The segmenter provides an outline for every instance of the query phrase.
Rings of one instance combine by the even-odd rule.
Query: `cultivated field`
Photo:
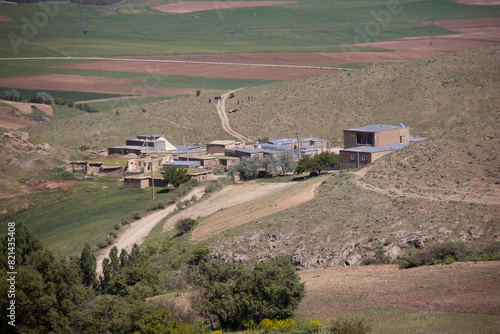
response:
[[[23,89],[42,89],[57,92],[84,92],[96,95],[73,101],[95,101],[101,97],[103,101],[117,96],[101,96],[97,94],[151,97],[168,97],[194,94],[196,90],[232,89],[263,84],[273,81],[285,81],[332,73],[326,67],[414,60],[448,52],[499,43],[498,19],[500,11],[497,7],[465,6],[442,0],[425,4],[441,21],[435,21],[436,44],[429,45],[428,17],[418,5],[421,1],[401,1],[401,11],[390,17],[388,22],[378,22],[373,14],[387,11],[386,6],[314,0],[310,1],[239,1],[174,3],[151,8],[140,5],[118,9],[114,16],[103,15],[104,9],[89,7],[85,10],[88,32],[85,36],[78,34],[73,26],[78,20],[78,8],[73,4],[57,5],[57,12],[29,43],[16,43],[6,39],[0,49],[0,55],[15,57],[55,56],[61,58],[60,62],[42,74],[27,76],[14,73],[0,79],[0,87]],[[0,40],[15,33],[19,34],[21,17],[36,16],[37,7],[32,5],[14,6],[3,6],[6,16],[15,21],[0,24]],[[121,56],[115,61],[78,61],[72,57],[72,64],[67,64],[68,57],[60,56]],[[382,28],[373,36],[360,38],[359,32],[375,22]],[[10,65],[20,68],[25,60],[10,61]],[[356,41],[371,42],[352,46]],[[375,50],[380,51],[394,50],[397,52],[371,52]],[[124,26],[127,21],[135,24]],[[105,109],[111,105],[101,104]],[[95,27],[105,27],[100,31]]]

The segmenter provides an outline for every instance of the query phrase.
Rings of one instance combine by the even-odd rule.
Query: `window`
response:
[[[361,132],[356,134],[356,139],[357,145],[368,145],[372,146],[374,141],[374,134],[372,133],[363,133]]]
[[[362,154],[362,158],[361,156],[362,161],[366,161],[366,154]]]
[[[355,153],[351,153],[351,160],[356,160],[356,154]]]
[[[403,137],[401,135],[400,137],[400,143],[404,142],[403,141]]]

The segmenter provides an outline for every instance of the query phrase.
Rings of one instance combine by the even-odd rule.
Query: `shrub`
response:
[[[143,217],[143,213],[139,211],[135,211],[130,214],[130,217],[131,215],[132,219],[137,220],[141,219]]]
[[[195,95],[196,97],[200,96],[201,90],[196,90]]]
[[[167,205],[163,202],[159,201],[154,203],[153,203],[149,205],[146,211],[148,212],[157,210],[162,209],[164,209],[166,206]]]
[[[167,194],[164,198],[164,202],[167,206],[168,205],[172,204],[176,202],[175,196],[172,194]]]
[[[13,89],[9,90],[4,92],[3,99],[6,100],[10,101],[14,101],[16,102],[21,100],[21,98],[20,94],[17,90]]]
[[[184,206],[187,207],[191,202],[191,200],[187,199],[185,200],[184,201]]]
[[[122,226],[129,224],[133,221],[133,218],[130,216],[125,216],[121,218],[121,222]]]
[[[179,232],[180,236],[181,235],[191,230],[197,223],[197,221],[193,219],[189,218],[182,218],[184,219],[180,219],[176,222],[175,227]]]
[[[193,203],[197,201],[198,199],[199,198],[195,195],[194,194],[191,198],[191,202],[193,202]]]
[[[478,252],[474,251],[471,245],[464,242],[446,242],[442,243],[429,245],[421,249],[409,249],[403,256],[398,259],[399,267],[403,269],[427,265],[443,263],[450,263],[456,261],[464,261],[472,259]]]
[[[117,223],[115,224],[114,225],[114,229],[116,230],[120,230],[121,226],[121,225]]]
[[[176,203],[176,208],[179,210],[183,209],[184,207],[185,206],[183,201],[180,201]]]
[[[54,101],[53,97],[47,93],[45,92],[38,92],[32,95],[31,96],[29,102],[34,103],[39,103],[51,105]]]
[[[371,326],[365,325],[363,320],[357,320],[343,319],[339,320],[332,318],[327,328],[329,333],[342,334],[362,334],[367,333],[371,331]]]

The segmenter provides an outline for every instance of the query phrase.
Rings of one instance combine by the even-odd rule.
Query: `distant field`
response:
[[[434,31],[435,36],[452,35],[446,43],[441,39],[436,47],[413,46],[404,52],[379,52],[392,49],[393,44],[367,44],[355,51],[379,51],[374,53],[354,52],[349,45],[361,42],[379,43],[385,40],[403,38],[421,38],[417,42],[426,44],[430,31],[429,25],[423,23],[433,18],[437,21],[500,17],[500,7],[465,6],[445,0],[430,1],[404,0],[395,8],[389,8],[387,4],[376,1],[353,2],[318,0],[307,1],[303,0],[274,6],[229,8],[229,2],[201,3],[215,9],[179,14],[165,13],[139,4],[126,7],[83,7],[87,34],[78,33],[79,7],[73,4],[49,4],[45,12],[37,5],[1,6],[3,14],[13,20],[0,22],[0,57],[122,56],[169,56],[186,63],[120,61],[107,62],[75,59],[6,61],[1,63],[0,86],[24,89],[43,89],[80,91],[97,95],[78,100],[99,100],[98,94],[152,96],[174,96],[194,94],[197,89],[224,90],[265,84],[273,80],[289,80],[325,74],[330,70],[280,66],[286,64],[334,67],[348,63],[393,62],[432,56],[449,50],[473,47],[498,42],[498,31],[490,31],[490,39],[477,35],[480,31],[456,32],[448,30],[451,26],[435,24]],[[43,76],[21,79],[27,75],[51,75],[55,74],[74,75],[94,78]],[[40,26],[30,26],[25,22],[44,16],[47,20],[34,22]],[[104,80],[96,78],[139,80],[132,83]],[[249,66],[253,64],[281,65],[277,67]],[[215,62],[215,64],[196,64],[189,61]],[[217,59],[226,59],[230,64],[219,64]],[[109,15],[111,8],[115,8],[113,15]]]
[[[105,238],[110,230],[113,230],[114,224],[120,223],[122,217],[133,211],[145,211],[152,202],[151,197],[151,189],[145,190],[122,189],[122,184],[115,181],[108,182],[86,183],[66,191],[64,196],[53,202],[39,206],[28,211],[23,211],[7,218],[9,221],[22,222],[28,226],[47,248],[67,256],[79,254],[87,241],[91,246]],[[164,195],[160,187],[156,195],[157,200],[161,199]],[[5,224],[0,224],[0,234],[5,235]]]

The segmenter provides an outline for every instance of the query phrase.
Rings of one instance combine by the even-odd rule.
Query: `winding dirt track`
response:
[[[217,111],[219,116],[221,120],[222,126],[224,130],[225,131],[232,136],[236,137],[239,140],[244,142],[248,140],[246,138],[240,134],[239,134],[232,129],[229,124],[229,120],[226,113],[225,102],[230,94],[235,92],[240,89],[236,89],[238,90],[234,90],[227,92],[220,97],[222,98],[218,100],[217,107]]]
[[[162,219],[175,210],[176,206],[172,205],[165,209],[157,211],[131,224],[116,240],[114,244],[106,248],[97,258],[97,271],[98,275],[102,275],[102,263],[104,258],[109,256],[110,251],[112,247],[116,246],[119,252],[123,249],[130,251],[131,247],[136,243],[140,245],[150,232]],[[179,200],[181,201],[192,198],[193,196],[202,197],[204,193],[204,187],[196,187],[189,194]]]

